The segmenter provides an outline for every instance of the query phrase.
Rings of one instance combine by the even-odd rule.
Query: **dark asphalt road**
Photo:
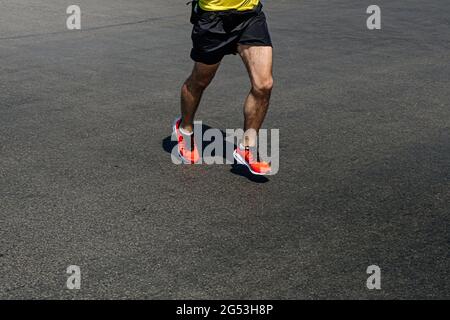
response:
[[[382,10],[382,31],[369,31],[366,27],[366,9],[373,1],[279,0],[266,2],[266,11],[276,49],[275,68],[276,87],[265,128],[280,128],[280,172],[265,182],[252,180],[228,166],[174,166],[162,143],[169,136],[171,122],[178,112],[179,87],[191,68],[188,9],[181,0],[80,0],[83,31],[68,31],[65,26],[66,10],[72,1],[46,0],[1,1],[0,30],[0,298],[152,298],[284,298],[289,299],[332,298],[450,298],[449,278],[450,144],[450,2],[446,0],[377,1]],[[242,103],[248,88],[247,76],[238,57],[227,57],[216,79],[205,96],[197,118],[213,128],[239,128],[242,123]],[[73,264],[81,266],[82,282],[80,291],[66,290],[66,267]],[[368,291],[366,268],[373,263],[382,268],[382,291]]]

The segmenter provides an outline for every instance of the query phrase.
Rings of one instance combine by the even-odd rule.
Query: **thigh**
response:
[[[272,46],[272,42],[271,37],[265,15],[263,11],[259,11],[257,14],[249,18],[246,23],[245,27],[242,33],[239,38],[238,43],[242,45],[267,46]],[[258,8],[257,11],[262,9]]]
[[[253,85],[257,85],[261,83],[272,79],[273,59],[273,48],[270,46],[260,46],[244,45],[240,44],[238,47],[238,51],[246,67]]]
[[[237,39],[237,35],[230,34],[224,30],[224,24],[220,15],[209,12],[207,12],[200,10],[195,21],[192,32],[192,40],[193,46],[191,52],[191,58],[196,62],[200,62],[205,64],[214,65],[221,61],[225,55],[230,54],[230,45],[233,41],[233,37]]]

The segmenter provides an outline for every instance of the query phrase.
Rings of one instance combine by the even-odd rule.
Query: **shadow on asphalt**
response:
[[[232,167],[230,172],[236,175],[242,176],[255,183],[266,183],[271,180],[264,176],[258,176],[254,175],[243,165],[237,164],[234,159],[228,159],[228,161],[233,161]],[[176,141],[172,141],[171,134],[162,140],[162,148],[171,155],[173,148],[177,145]],[[223,145],[223,150],[233,150],[237,147],[234,143],[231,147],[231,143],[226,141],[225,137],[226,137],[225,133],[221,130]],[[212,143],[212,141],[208,142],[202,141],[200,147],[203,152],[207,146]],[[203,136],[206,130],[213,129],[209,126],[202,123],[202,134]],[[225,162],[227,160],[227,156],[225,152],[222,156]],[[215,156],[214,151],[211,156]],[[232,149],[226,149],[230,147]]]

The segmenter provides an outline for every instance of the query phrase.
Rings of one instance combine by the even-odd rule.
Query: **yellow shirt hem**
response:
[[[206,5],[199,1],[199,5],[202,10],[207,11],[225,11],[230,10],[245,11],[254,9],[259,3],[255,4],[251,4],[244,6],[238,4],[234,6],[224,6]]]

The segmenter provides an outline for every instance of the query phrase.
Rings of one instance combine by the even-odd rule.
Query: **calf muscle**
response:
[[[200,63],[196,63],[192,72],[188,79],[185,82],[182,87],[181,94],[181,109],[182,117],[181,128],[192,133],[193,128],[193,124],[196,112],[200,103],[201,98],[204,91],[212,81],[218,69],[219,64],[212,65],[208,65]]]

